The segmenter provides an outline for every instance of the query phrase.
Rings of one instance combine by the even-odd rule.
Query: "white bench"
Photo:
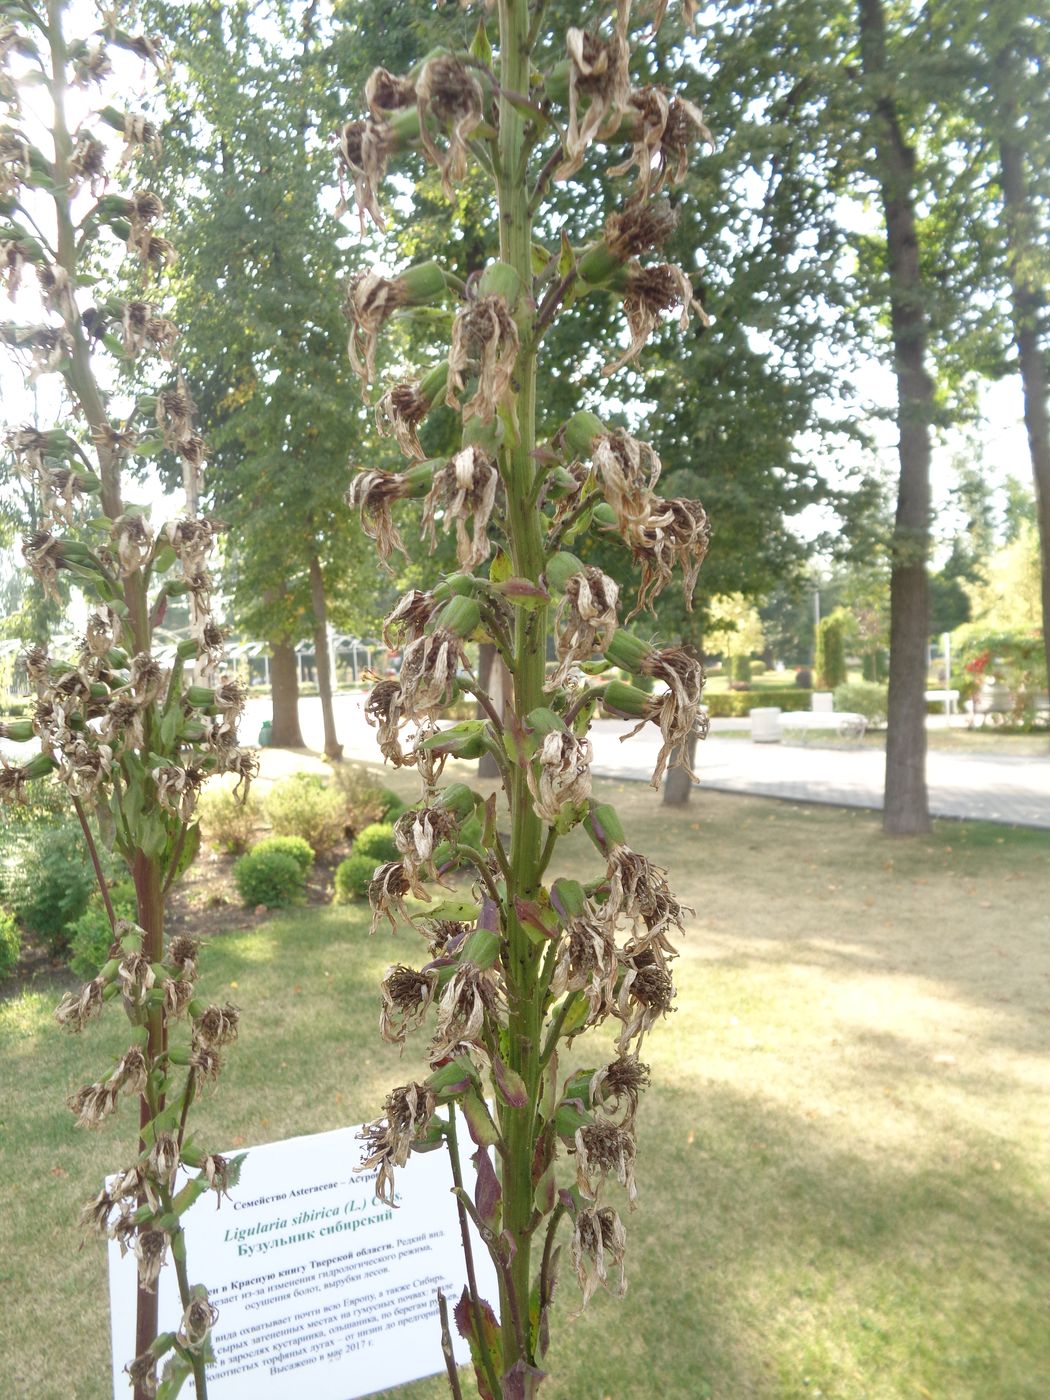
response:
[[[867,717],[855,712],[825,711],[793,711],[783,712],[777,707],[753,709],[750,715],[753,742],[780,742],[782,728],[806,730],[833,730],[843,737],[862,738],[866,731]]]

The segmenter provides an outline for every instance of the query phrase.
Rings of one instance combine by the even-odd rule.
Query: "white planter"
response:
[[[779,707],[753,708],[750,713],[751,727],[751,735],[753,742],[766,743],[779,742],[781,738],[780,719],[781,711]]]

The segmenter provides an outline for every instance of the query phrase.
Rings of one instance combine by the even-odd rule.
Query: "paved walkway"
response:
[[[717,790],[794,800],[873,808],[882,807],[885,757],[879,749],[820,748],[816,745],[756,744],[743,737],[719,737],[717,720],[711,735],[698,749],[697,771],[702,786]],[[931,810],[935,815],[995,821],[1050,829],[1050,759],[929,751],[927,768]],[[659,746],[659,735],[651,724],[626,744],[619,741],[631,725],[602,719],[592,727],[595,774],[633,780],[649,780]],[[378,756],[373,731],[364,723],[360,693],[336,697],[336,728],[348,758],[375,762]],[[307,748],[323,749],[320,703],[309,696],[300,703],[301,724]],[[270,715],[269,701],[249,701],[243,731],[246,742],[255,742],[262,720]]]

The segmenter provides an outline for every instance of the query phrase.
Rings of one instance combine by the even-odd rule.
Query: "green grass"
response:
[[[1050,1069],[1045,1048],[1050,1001],[1046,835],[981,824],[939,823],[932,838],[903,843],[881,836],[876,815],[706,794],[674,812],[637,784],[608,785],[634,844],[674,870],[677,892],[697,909],[679,964],[679,1009],[645,1046],[654,1081],[639,1118],[639,1209],[626,1217],[631,1288],[623,1303],[600,1296],[575,1323],[576,1284],[564,1276],[544,1395],[553,1400],[701,1400],[791,1400],[820,1396],[843,1400],[1043,1400],[1050,1361],[1045,1301],[1050,1278]],[[74,1130],[63,1099],[122,1045],[118,1014],[78,1038],[61,1036],[49,1020],[54,995],[34,992],[0,1005],[0,1169],[4,1183],[0,1235],[0,1392],[22,1400],[100,1400],[107,1395],[107,1320],[102,1249],[77,1237],[75,1215],[105,1172],[123,1160],[133,1128],[128,1113],[98,1136]],[[242,1005],[243,1029],[218,1088],[201,1103],[198,1131],[217,1146],[243,1145],[340,1126],[374,1115],[386,1088],[411,1078],[417,1064],[377,1040],[375,984],[388,963],[419,951],[411,933],[369,941],[359,906],[285,913],[252,932],[234,931],[210,944],[203,963],[207,986]],[[389,1400],[438,1400],[448,1389],[440,1378],[388,1393]],[[589,847],[572,837],[560,862],[564,872],[588,869]],[[610,1038],[578,1052],[595,1063]]]

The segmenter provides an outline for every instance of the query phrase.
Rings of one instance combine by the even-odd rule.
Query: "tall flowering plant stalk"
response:
[[[0,257],[9,297],[16,299],[26,275],[36,275],[38,320],[0,322],[0,338],[34,377],[57,375],[65,427],[16,429],[6,443],[15,468],[38,491],[43,524],[24,540],[25,559],[51,596],[63,571],[83,591],[91,611],[71,659],[56,659],[34,646],[25,661],[38,698],[32,720],[0,725],[3,740],[39,743],[39,754],[18,765],[0,755],[0,796],[19,802],[31,780],[53,774],[64,784],[83,829],[113,932],[108,960],[80,992],[65,994],[55,1013],[61,1026],[78,1033],[112,1002],[130,1022],[127,1051],[69,1099],[79,1125],[96,1127],[112,1116],[125,1096],[138,1102],[138,1144],[83,1212],[85,1225],[135,1254],[138,1268],[136,1355],[128,1367],[136,1398],[175,1395],[190,1375],[203,1400],[215,1311],[202,1284],[190,1282],[181,1218],[207,1190],[223,1195],[240,1165],[208,1151],[188,1133],[191,1105],[220,1072],[225,1048],[237,1035],[238,1013],[231,1005],[210,1005],[197,988],[198,946],[188,936],[164,937],[165,896],[197,849],[196,797],[208,775],[233,771],[246,789],[256,761],[235,743],[244,694],[218,676],[222,636],[210,610],[209,557],[215,526],[195,514],[196,482],[206,449],[194,426],[194,406],[173,361],[179,333],[157,302],[156,279],[175,259],[174,247],[157,230],[165,211],[156,195],[130,178],[141,151],[157,152],[157,130],[148,118],[92,103],[109,78],[114,45],[159,66],[159,44],[120,29],[111,10],[97,34],[75,41],[66,37],[63,0],[39,8],[16,1],[2,6],[0,88]],[[166,446],[182,460],[190,514],[158,529],[123,494],[123,468],[130,456],[153,454]],[[132,874],[137,899],[136,921],[115,918],[95,831]],[[191,634],[166,666],[155,654],[156,633],[173,598],[187,600]],[[178,1331],[158,1335],[156,1280],[170,1255],[184,1310]],[[103,292],[100,272],[118,261],[121,244],[145,286],[127,298]],[[33,143],[40,117],[18,105],[30,82],[46,85],[54,115],[46,150]],[[107,173],[107,126],[124,140],[119,167],[133,189],[117,193]],[[154,391],[137,395],[125,385],[136,371]]]
[[[573,540],[591,530],[617,537],[641,571],[631,615],[651,605],[679,569],[689,605],[708,540],[708,521],[698,502],[658,495],[661,462],[651,447],[583,410],[561,424],[543,422],[538,385],[549,329],[572,302],[593,294],[617,299],[626,318],[627,340],[605,367],[610,376],[637,357],[664,312],[703,318],[687,274],[655,256],[675,217],[662,191],[683,179],[691,147],[708,136],[698,109],[672,91],[631,82],[632,41],[659,22],[663,11],[633,22],[629,0],[565,36],[565,57],[544,74],[535,65],[547,45],[541,1],[499,0],[497,25],[483,17],[469,52],[435,51],[405,77],[377,69],[366,86],[367,115],[339,132],[343,169],[361,211],[382,227],[381,180],[400,152],[419,147],[451,191],[473,161],[491,177],[498,213],[499,257],[465,285],[431,261],[392,276],[357,274],[345,290],[350,359],[366,387],[375,380],[377,344],[385,322],[407,309],[452,303],[448,354],[421,379],[392,384],[377,400],[377,421],[410,459],[404,471],[361,470],[347,493],[383,561],[405,546],[393,509],[400,500],[421,500],[424,539],[453,530],[460,572],[404,597],[386,620],[386,642],[404,652],[399,678],[376,684],[365,707],[387,762],[418,767],[423,796],[395,825],[400,858],[377,868],[369,891],[374,927],[412,925],[426,940],[422,966],[394,965],[382,985],[382,1034],[396,1044],[426,1024],[430,1075],[391,1091],[382,1116],[364,1130],[364,1167],[377,1173],[378,1194],[393,1202],[395,1172],[415,1149],[450,1148],[469,1281],[454,1311],[484,1397],[532,1396],[542,1379],[562,1224],[585,1304],[600,1285],[624,1292],[625,1225],[609,1197],[617,1184],[634,1205],[637,1104],[651,1076],[640,1055],[648,1032],[673,1006],[672,964],[684,914],[661,869],[630,847],[614,808],[591,798],[589,723],[597,712],[658,726],[662,740],[653,785],[701,727],[702,665],[692,653],[645,642],[621,626],[619,584],[571,552]],[[582,246],[544,242],[542,211],[552,180],[565,179],[615,147],[616,209]],[[485,754],[497,764],[509,814],[460,783],[440,784],[445,759]],[[470,667],[469,640],[494,642],[514,681],[510,703],[498,710]],[[449,459],[427,460],[417,430],[437,404],[459,411],[462,445]],[[547,880],[558,838],[582,825],[597,855],[593,873]],[[569,1074],[558,1063],[568,1041],[603,1024],[614,1028],[610,1059]],[[492,1257],[500,1296],[480,1297],[466,1222],[471,1220]],[[459,693],[476,697],[485,718],[439,728],[438,715]],[[462,1181],[457,1148],[462,1123],[473,1144],[473,1188]],[[469,899],[442,887],[457,869],[474,879]],[[459,1394],[443,1299],[441,1303],[450,1386]],[[608,678],[612,668],[626,670],[640,685]],[[556,664],[545,662],[552,632]]]

